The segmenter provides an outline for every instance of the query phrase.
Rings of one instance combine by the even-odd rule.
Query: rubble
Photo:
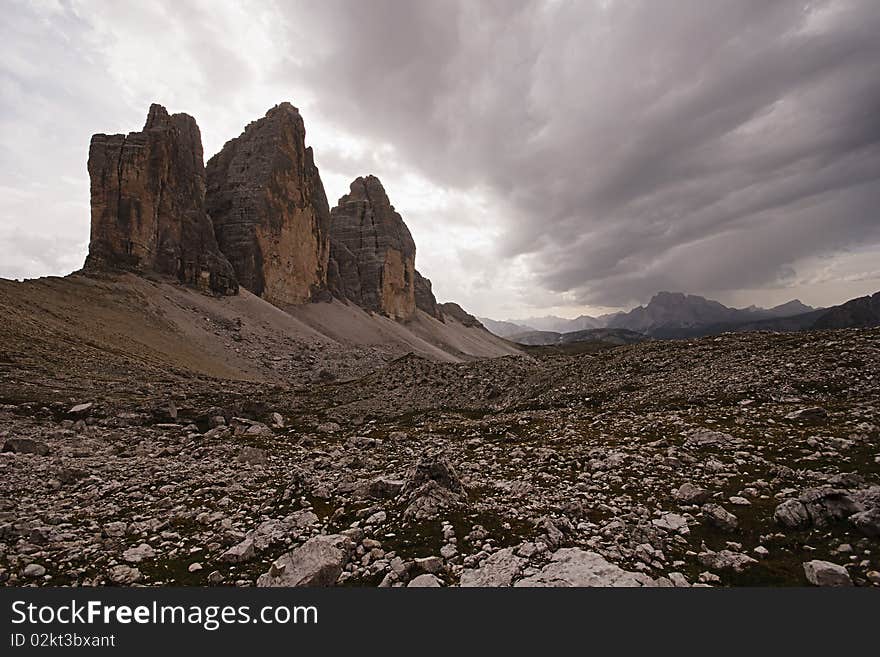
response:
[[[413,587],[617,584],[673,586],[804,585],[828,572],[802,563],[840,563],[854,586],[879,586],[880,392],[868,373],[880,360],[880,330],[845,330],[810,335],[741,334],[659,344],[648,342],[588,355],[435,363],[412,357],[382,364],[360,380],[297,387],[208,379],[173,373],[107,383],[104,389],[86,388],[86,376],[48,389],[24,369],[0,369],[0,444],[22,439],[45,445],[45,454],[0,452],[0,581],[6,585],[323,585]],[[822,424],[783,420],[793,410],[817,407],[828,411]],[[72,418],[69,411],[80,403],[93,403],[86,417]],[[173,404],[177,415],[156,421],[155,410]],[[485,393],[487,382],[503,393],[490,399]]]

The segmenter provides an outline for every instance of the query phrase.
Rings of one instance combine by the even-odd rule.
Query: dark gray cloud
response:
[[[316,110],[351,131],[393,144],[403,159],[440,184],[456,187],[483,185],[513,208],[499,250],[501,257],[524,256],[540,285],[553,292],[573,292],[580,302],[615,306],[642,300],[662,287],[707,293],[780,283],[790,278],[799,259],[880,241],[877,212],[880,188],[880,16],[875,0],[680,2],[471,2],[403,3],[389,2],[327,2],[295,10],[328,40],[316,56],[289,66],[288,72],[318,90]]]

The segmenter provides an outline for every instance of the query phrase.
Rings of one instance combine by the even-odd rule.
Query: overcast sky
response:
[[[357,175],[377,174],[415,236],[418,269],[432,279],[439,300],[456,300],[476,314],[498,318],[592,314],[643,303],[659,290],[694,292],[733,305],[772,305],[797,297],[812,305],[828,305],[880,289],[880,5],[877,0],[575,1],[385,0],[237,3],[215,1],[4,2],[0,42],[0,277],[64,275],[83,265],[89,235],[89,185],[86,163],[90,134],[140,131],[151,101],[197,117],[208,157],[274,104],[287,100],[300,108],[332,206]]]

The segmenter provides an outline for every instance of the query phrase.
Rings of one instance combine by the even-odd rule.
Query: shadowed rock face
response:
[[[453,318],[465,326],[470,327],[477,327],[484,328],[480,321],[475,317],[464,310],[459,304],[452,302],[447,302],[439,305],[440,311],[445,315]]]
[[[153,104],[150,109],[143,131],[116,135],[95,134],[91,140],[88,163],[91,185],[91,236],[85,269],[119,268],[160,273],[177,277],[180,281],[214,293],[237,294],[238,286],[232,266],[219,250],[210,219],[205,210],[205,173],[200,132],[195,120],[185,113],[169,115],[163,106]]]
[[[817,329],[850,328],[855,327],[871,327],[880,326],[880,291],[872,295],[857,298],[830,309],[819,317],[812,328]]]
[[[331,267],[329,283],[332,291],[339,296],[350,300],[363,308],[384,314],[393,319],[404,320],[412,317],[416,310],[415,287],[415,244],[407,227],[391,204],[379,179],[373,176],[358,177],[350,186],[350,193],[340,199],[338,205],[332,209],[330,221]]]
[[[440,307],[437,302],[432,290],[431,281],[423,276],[417,271],[415,271],[415,278],[414,291],[416,307],[441,321],[444,321],[444,317]]]
[[[304,124],[298,110],[289,103],[281,103],[268,111],[265,117],[248,125],[240,136],[227,142],[220,153],[211,158],[207,166],[207,209],[213,220],[220,248],[231,262],[242,285],[275,305],[298,304],[317,299],[326,290],[329,247],[327,236],[329,206],[311,148],[306,148]]]

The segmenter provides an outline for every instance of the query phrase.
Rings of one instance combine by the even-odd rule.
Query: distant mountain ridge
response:
[[[553,344],[562,339],[549,334],[566,335],[581,331],[605,328],[626,330],[656,338],[676,338],[697,337],[731,331],[773,330],[788,331],[812,329],[880,326],[880,293],[851,300],[830,308],[814,308],[796,299],[768,309],[752,306],[740,309],[727,307],[719,302],[696,295],[659,291],[648,304],[628,311],[593,317],[584,315],[574,319],[569,319],[551,316],[504,322],[482,319],[483,324],[494,334],[516,341],[528,340],[522,344]]]
[[[503,321],[493,320],[489,318],[479,317],[478,320],[492,333],[497,336],[506,338],[518,334],[534,330],[532,327],[507,321]]]
[[[654,337],[666,338],[687,337],[707,334],[706,328],[722,326],[729,327],[741,324],[800,315],[817,310],[796,300],[768,309],[753,307],[742,309],[730,308],[716,301],[699,296],[680,293],[660,292],[654,296],[646,306],[641,306],[612,318],[606,325],[610,328],[624,328],[642,333]],[[707,333],[720,332],[713,329]]]
[[[530,332],[543,331],[563,333],[602,328],[622,328],[650,335],[655,332],[666,333],[692,329],[703,326],[753,321],[792,316],[816,310],[796,299],[769,309],[752,306],[742,309],[730,308],[716,301],[699,296],[664,291],[656,294],[646,306],[640,306],[627,312],[617,312],[594,317],[583,315],[573,319],[551,316],[509,320],[501,322],[485,318],[480,318],[484,325],[497,335],[507,337]]]

